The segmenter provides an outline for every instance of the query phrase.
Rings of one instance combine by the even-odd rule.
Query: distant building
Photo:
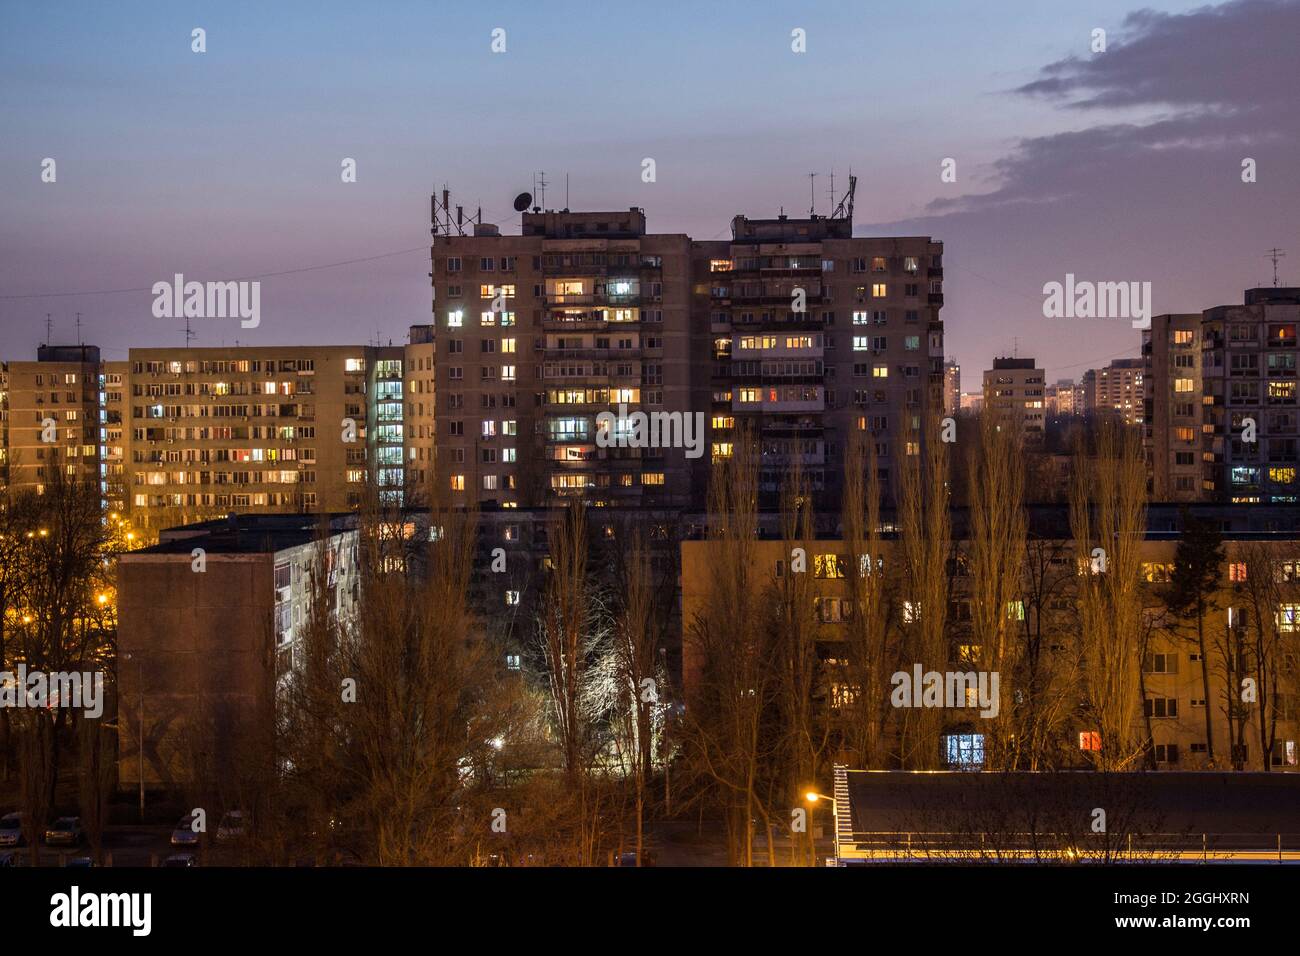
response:
[[[944,414],[950,416],[954,415],[961,410],[961,371],[959,363],[954,359],[947,359],[944,364]]]
[[[978,413],[982,411],[984,402],[984,397],[982,393],[978,392],[965,392],[960,394],[960,410],[964,412],[973,413]]]
[[[1004,425],[1020,428],[1027,447],[1041,446],[1044,440],[1045,414],[1045,375],[1032,358],[999,357],[994,359],[993,368],[983,373],[985,413],[995,415]]]
[[[1048,417],[1056,419],[1084,416],[1083,386],[1074,383],[1072,379],[1063,379],[1045,387],[1045,403]]]
[[[1088,414],[1098,417],[1112,417],[1126,425],[1142,425],[1144,415],[1143,398],[1143,358],[1115,359],[1106,367],[1090,371],[1086,374],[1091,377],[1086,386],[1088,404]]]

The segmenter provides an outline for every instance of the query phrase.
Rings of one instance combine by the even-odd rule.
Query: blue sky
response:
[[[444,3],[326,3],[0,3],[0,297],[0,356],[31,356],[52,312],[58,340],[73,338],[73,313],[83,312],[84,337],[121,359],[128,347],[182,342],[176,323],[152,318],[148,293],[46,297],[45,293],[142,287],[180,271],[199,278],[246,276],[372,256],[425,244],[429,190],[447,183],[459,201],[511,229],[510,198],[546,170],[549,206],[563,206],[566,172],[572,208],[645,207],[651,229],[722,239],[733,215],[807,211],[810,172],[817,171],[817,210],[827,212],[828,172],[858,174],[858,234],[930,233],[947,242],[947,339],[972,388],[994,353],[1037,354],[1055,378],[1082,374],[1075,364],[1137,350],[1128,323],[1054,324],[1040,315],[1041,285],[1064,276],[1154,280],[1157,311],[1185,311],[1230,301],[1269,273],[1262,250],[1291,242],[1296,222],[1295,121],[1253,106],[1251,89],[1285,80],[1283,44],[1258,51],[1264,71],[1218,103],[1208,91],[1185,102],[1163,90],[1214,75],[1217,47],[1293,16],[1296,4],[1243,0],[1206,11],[1201,4],[1155,3],[1136,19],[1130,3]],[[265,280],[259,330],[199,323],[196,343],[401,340],[408,325],[427,320],[426,260],[419,252]],[[1231,165],[1252,151],[1261,154],[1261,180],[1244,193]],[[1105,65],[1088,64],[1091,30],[1109,31]],[[358,160],[358,183],[340,183],[342,157]],[[958,160],[958,183],[940,183],[939,161]],[[1062,90],[1024,89],[1045,76],[1068,78]],[[191,53],[190,30],[206,28],[208,53]],[[40,161],[57,160],[58,183],[40,183]],[[794,27],[807,30],[808,53],[789,51]],[[641,183],[640,162],[655,157],[657,182]],[[1152,140],[1171,118],[1184,124],[1174,139]],[[506,54],[489,50],[495,27],[506,29]],[[1126,86],[1146,92],[1126,99],[1112,94]]]

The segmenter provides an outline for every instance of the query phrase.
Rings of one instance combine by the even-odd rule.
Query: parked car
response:
[[[45,829],[44,842],[50,846],[69,846],[74,847],[80,845],[84,839],[84,833],[81,826],[79,817],[75,816],[59,817]]]
[[[22,855],[14,851],[5,851],[0,853],[0,868],[20,867],[25,865]]]
[[[92,857],[88,856],[78,856],[67,859],[65,866],[69,868],[92,868],[97,865]]]
[[[637,852],[633,850],[623,852],[619,856],[617,862],[617,867],[637,867]],[[651,851],[645,850],[640,865],[643,867],[652,867],[656,865],[654,855]]]
[[[192,814],[186,814],[179,820],[170,837],[170,844],[174,847],[197,847],[200,841],[200,834],[194,830],[194,819]]]
[[[194,853],[184,852],[170,855],[162,862],[161,866],[167,868],[190,868],[198,866]]]
[[[23,816],[21,812],[13,812],[0,817],[0,847],[15,847],[23,845],[24,840],[22,828]]]
[[[246,834],[247,822],[241,810],[233,810],[227,812],[223,817],[219,825],[216,836],[219,843],[231,843],[243,838]]]

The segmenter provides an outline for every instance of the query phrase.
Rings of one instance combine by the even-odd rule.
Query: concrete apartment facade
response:
[[[1029,448],[1039,447],[1044,443],[1046,418],[1045,403],[1045,374],[1032,358],[996,357],[993,363],[993,368],[985,371],[983,377],[984,396],[983,407],[986,412],[997,417],[1001,425],[1021,429],[1025,446]]]
[[[401,494],[404,448],[403,347],[345,346],[241,347],[235,348],[131,349],[122,429],[126,448],[125,481],[129,510],[137,524],[154,527],[179,524],[227,513],[284,513],[346,510],[358,504],[368,476],[377,481],[381,491]]]
[[[1087,414],[1097,417],[1109,417],[1131,426],[1141,425],[1144,419],[1143,390],[1144,359],[1140,358],[1114,360],[1105,367],[1089,371],[1086,375],[1089,379],[1085,389],[1088,403]]]
[[[1270,613],[1278,648],[1265,658],[1276,679],[1270,694],[1278,718],[1268,761],[1271,770],[1300,771],[1300,687],[1292,657],[1300,639],[1300,514],[1289,508],[1201,505],[1192,506],[1194,516],[1212,520],[1223,529],[1225,558],[1214,603],[1204,622],[1210,650],[1210,694],[1205,693],[1192,623],[1155,628],[1142,667],[1144,719],[1151,735],[1153,764],[1160,770],[1210,769],[1205,718],[1208,710],[1215,742],[1215,768],[1233,766],[1226,707],[1242,677],[1258,678],[1251,625],[1260,594]],[[1079,576],[1066,506],[1030,506],[1029,529],[1036,539],[1023,586],[1007,609],[1027,641],[1040,634],[1045,667],[1070,666],[1073,645],[1068,638],[1079,628],[1072,589]],[[809,547],[807,574],[812,575],[819,656],[831,669],[829,698],[848,691],[834,675],[834,663],[845,656],[846,625],[854,613],[844,575],[851,572],[838,536],[818,537]],[[720,558],[717,542],[692,538],[681,544],[683,693],[688,705],[703,676],[689,624],[708,608],[713,567]],[[946,664],[927,662],[927,666],[970,671],[979,649],[971,643],[972,586],[959,557],[965,550],[965,511],[953,510],[954,544],[946,631],[950,656]],[[1172,574],[1182,520],[1177,505],[1151,505],[1138,575],[1153,607]],[[969,756],[983,751],[978,718],[963,710],[951,712],[941,754],[954,769],[978,769]],[[753,544],[753,579],[759,589],[778,583],[789,567],[789,543],[770,531]],[[1247,769],[1263,770],[1258,706],[1247,709],[1242,759]],[[1082,767],[1095,740],[1081,714],[1059,740],[1063,753],[1078,752],[1077,763]],[[1272,562],[1273,581],[1254,591],[1246,568],[1258,555],[1261,548]],[[902,544],[892,531],[883,537],[882,569],[887,576],[903,561]],[[1230,676],[1223,670],[1221,644],[1240,654],[1240,671]],[[1012,689],[1004,683],[1001,693],[1004,706]]]
[[[1203,312],[1201,322],[1201,359],[1204,411],[1202,488],[1207,498],[1237,502],[1296,503],[1300,498],[1297,469],[1300,464],[1300,408],[1297,404],[1297,327],[1300,322],[1300,288],[1258,288],[1245,291],[1243,304],[1219,306]]]
[[[688,236],[647,234],[644,212],[634,208],[615,212],[531,212],[522,216],[522,236],[501,236],[495,227],[476,226],[472,235],[436,235],[432,246],[434,323],[417,334],[432,346],[438,385],[434,473],[453,503],[526,507],[578,496],[602,506],[685,504],[691,499],[697,465],[682,448],[612,446],[597,440],[597,414],[687,413],[699,407],[692,397],[692,364],[703,365],[692,346],[690,242]]]
[[[740,427],[750,428],[760,444],[760,491],[774,496],[796,463],[821,501],[836,501],[842,481],[843,457],[853,430],[872,434],[886,493],[897,481],[898,457],[919,452],[925,418],[939,416],[944,406],[943,291],[943,244],[927,237],[853,238],[851,218],[755,219],[738,216],[733,220],[731,241],[697,242],[697,290],[708,283],[708,327],[711,337],[712,458],[730,456]]]
[[[94,483],[107,498],[107,481],[101,473],[101,368],[99,348],[87,345],[67,346],[41,345],[36,361],[11,361],[7,363],[7,418],[6,441],[7,479],[11,487],[43,491],[54,467],[60,468],[69,480]]]
[[[312,573],[326,585],[333,611],[346,619],[357,601],[355,531],[336,518],[323,534],[314,515],[263,515],[217,520],[167,531],[156,546],[123,554],[118,561],[118,640],[119,782],[127,790],[143,780],[145,789],[180,790],[193,778],[200,758],[213,779],[233,780],[256,769],[250,762],[267,758],[277,696],[302,660],[302,628],[310,613]]]
[[[1201,452],[1203,413],[1201,366],[1200,313],[1153,315],[1150,329],[1143,332],[1144,388],[1144,441],[1150,476],[1149,491],[1154,501],[1194,501],[1202,499],[1202,469]]]

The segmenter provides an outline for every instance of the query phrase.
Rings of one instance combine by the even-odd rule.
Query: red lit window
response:
[[[1096,752],[1102,750],[1100,733],[1095,731],[1087,731],[1079,733],[1079,749],[1086,751],[1092,751]]]

